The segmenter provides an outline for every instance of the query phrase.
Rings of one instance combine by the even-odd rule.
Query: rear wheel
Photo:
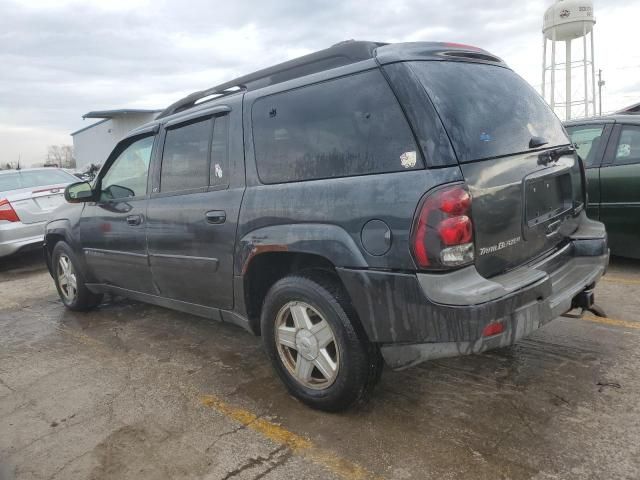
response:
[[[95,307],[102,301],[103,295],[93,293],[86,288],[84,277],[78,266],[78,262],[76,257],[72,250],[66,242],[60,241],[55,246],[52,253],[52,261],[54,280],[60,297],[65,306],[70,309],[76,311],[81,311],[88,310]]]
[[[291,393],[309,406],[328,411],[342,410],[367,397],[379,378],[382,365],[381,357],[376,347],[368,342],[362,333],[358,333],[355,313],[338,282],[324,275],[317,275],[312,277],[290,276],[275,283],[268,293],[263,306],[261,322],[263,342],[276,371]]]

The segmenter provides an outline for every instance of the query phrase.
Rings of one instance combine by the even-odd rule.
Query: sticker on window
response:
[[[214,169],[216,178],[217,178],[221,179],[223,176],[223,171],[220,165],[219,164],[215,164]]]
[[[630,157],[631,153],[631,146],[628,144],[620,144],[617,151],[616,158],[619,158]]]
[[[400,155],[400,157],[401,165],[406,169],[413,168],[416,166],[417,160],[417,155],[415,151],[408,151],[410,152],[405,152]]]

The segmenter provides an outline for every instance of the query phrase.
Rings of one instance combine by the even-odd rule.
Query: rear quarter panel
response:
[[[461,172],[457,165],[452,167],[298,182],[264,185],[260,181],[256,169],[251,120],[251,107],[257,96],[250,93],[245,96],[244,115],[244,127],[247,185],[239,219],[237,257],[246,258],[243,253],[252,246],[243,241],[250,233],[265,227],[282,226],[284,231],[287,225],[305,223],[333,225],[345,231],[360,252],[351,258],[356,259],[361,255],[370,268],[405,270],[414,270],[415,266],[409,250],[409,236],[415,211],[422,196],[433,187],[462,180]],[[371,219],[380,219],[389,226],[392,236],[390,249],[384,255],[372,255],[363,248],[361,234],[363,226]],[[273,234],[275,244],[295,243],[295,238]],[[332,248],[327,248],[325,252],[314,252],[332,260]],[[362,267],[356,264],[347,265],[340,263],[340,267]],[[242,265],[237,265],[235,274],[241,274]],[[269,239],[262,238],[262,244],[269,243]]]

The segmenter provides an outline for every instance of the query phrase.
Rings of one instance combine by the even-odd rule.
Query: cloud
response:
[[[288,0],[242,0],[235,2],[212,2],[208,0],[159,1],[137,0],[70,0],[21,2],[0,0],[0,100],[0,136],[3,140],[4,154],[15,158],[19,152],[30,162],[42,161],[48,143],[71,143],[67,133],[85,126],[80,116],[90,110],[129,107],[161,108],[188,93],[350,38],[389,41],[445,40],[478,45],[502,57],[535,87],[541,83],[541,29],[542,15],[549,2],[538,0],[510,3],[499,0],[474,1],[414,0],[359,1],[349,0],[311,0],[303,2]],[[610,0],[604,5],[602,0],[596,3],[596,40],[598,47],[596,62],[604,68],[607,76],[607,102],[612,110],[634,101],[630,97],[638,93],[637,85],[622,68],[632,64],[640,65],[640,57],[618,46],[632,44],[633,23],[640,13],[640,6],[633,0]],[[11,134],[3,125],[32,129],[31,133]]]

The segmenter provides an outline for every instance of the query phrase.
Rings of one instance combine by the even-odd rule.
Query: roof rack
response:
[[[169,106],[156,117],[159,119],[183,111],[210,100],[241,91],[253,90],[311,74],[373,58],[375,49],[386,43],[348,40],[336,44],[326,49],[275,65],[235,79],[202,91],[195,92]]]

